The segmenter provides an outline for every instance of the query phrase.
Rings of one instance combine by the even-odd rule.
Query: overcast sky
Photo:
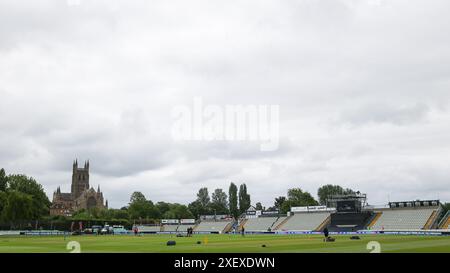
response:
[[[100,185],[112,208],[127,205],[132,191],[141,191],[152,201],[191,203],[200,187],[207,186],[211,192],[218,187],[228,191],[229,182],[246,183],[253,203],[260,201],[265,206],[271,206],[275,197],[286,194],[287,188],[300,187],[316,196],[318,186],[326,184],[337,184],[367,193],[369,203],[376,204],[414,199],[437,199],[450,202],[450,25],[448,0],[278,0],[176,1],[60,0],[38,1],[0,0],[0,165],[9,173],[22,173],[32,176],[42,184],[50,197],[59,184],[63,191],[70,191],[72,161],[77,157],[79,162],[91,159],[91,186]],[[205,105],[280,105],[280,147],[275,151],[264,153],[256,143],[244,141],[174,141],[170,134],[174,120],[170,113],[176,105],[192,106],[194,97],[201,97]]]

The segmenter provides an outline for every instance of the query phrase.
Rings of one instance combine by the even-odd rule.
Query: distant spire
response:
[[[98,187],[97,192],[100,193],[100,186],[98,184]]]

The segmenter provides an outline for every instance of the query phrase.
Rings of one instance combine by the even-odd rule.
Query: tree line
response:
[[[247,189],[245,182],[238,187],[235,183],[231,182],[228,188],[228,195],[222,188],[217,188],[210,195],[207,187],[200,188],[197,193],[196,199],[187,205],[177,203],[159,202],[155,203],[147,198],[142,192],[135,192],[131,194],[129,205],[118,209],[101,210],[95,209],[91,211],[82,210],[74,214],[75,219],[125,219],[143,221],[147,223],[156,222],[160,219],[198,219],[202,215],[228,215],[232,216],[236,219],[251,207],[251,197]],[[310,193],[299,188],[292,188],[287,191],[287,196],[280,196],[274,199],[273,206],[266,208],[262,206],[261,202],[256,202],[255,207],[256,210],[277,210],[282,214],[286,214],[293,206],[307,206],[326,205],[326,201],[329,195],[355,193],[350,189],[345,189],[337,185],[326,185],[318,188],[318,201]]]
[[[228,194],[221,188],[215,189],[210,196],[207,186],[199,189],[195,200],[186,205],[161,201],[154,203],[141,192],[132,193],[128,205],[118,209],[99,209],[81,210],[74,213],[71,218],[75,220],[93,220],[97,219],[112,220],[139,220],[156,221],[160,219],[188,219],[193,218],[197,219],[202,215],[230,215],[237,218],[251,207],[251,198],[245,183],[238,186],[232,182],[228,188]],[[44,191],[42,186],[34,179],[25,175],[6,175],[5,171],[1,168],[0,173],[0,221],[13,223],[28,220],[37,220],[49,218],[49,208],[51,204]],[[328,195],[342,193],[348,193],[353,191],[334,185],[326,185],[318,189],[319,201],[315,200],[311,194],[299,188],[288,189],[287,196],[280,196],[274,199],[274,205],[266,210],[278,210],[283,214],[288,212],[292,206],[308,206],[324,204]],[[256,202],[255,207],[258,211],[266,209],[260,202]]]
[[[149,199],[141,192],[132,193],[128,204],[120,209],[99,209],[81,210],[74,213],[71,217],[57,216],[49,216],[49,209],[51,204],[42,187],[34,178],[19,174],[6,175],[5,170],[0,168],[0,223],[9,223],[12,228],[18,223],[29,221],[53,221],[57,220],[64,221],[74,220],[87,221],[108,221],[122,223],[131,223],[138,221],[149,223],[157,223],[161,219],[197,219],[202,215],[230,215],[237,218],[251,207],[252,202],[246,184],[237,185],[231,181],[227,192],[220,188],[215,188],[211,195],[207,187],[200,188],[197,193],[196,199],[186,205],[161,201],[155,203]],[[286,214],[293,206],[305,206],[326,205],[327,199],[330,195],[356,193],[351,189],[345,189],[338,185],[329,184],[319,188],[317,194],[317,201],[310,193],[299,188],[288,189],[286,196],[279,196],[274,199],[273,205],[267,208],[263,207],[261,202],[256,202],[254,207],[258,210],[277,210],[282,214]],[[445,210],[449,210],[450,204],[446,202],[443,206]]]
[[[6,175],[5,170],[0,168],[0,220],[3,222],[9,222],[13,228],[15,223],[30,220],[38,220],[48,215],[49,213],[50,202],[44,191],[42,186],[35,180],[31,177],[27,177],[26,175]]]
[[[141,192],[134,192],[131,196],[128,206],[121,208],[122,213],[127,213],[130,219],[137,219],[141,220],[146,219],[198,219],[202,215],[231,215],[236,218],[247,210],[251,205],[251,201],[250,196],[247,192],[247,188],[246,184],[241,184],[238,189],[237,185],[231,183],[228,190],[228,195],[223,189],[219,188],[215,189],[210,196],[208,188],[204,187],[199,190],[194,201],[186,205],[175,203],[160,202],[154,203],[146,198]]]

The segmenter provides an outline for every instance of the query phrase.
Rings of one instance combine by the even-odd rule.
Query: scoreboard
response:
[[[339,200],[341,201],[336,201],[337,207],[337,212],[359,212],[361,209],[361,202],[358,200]]]

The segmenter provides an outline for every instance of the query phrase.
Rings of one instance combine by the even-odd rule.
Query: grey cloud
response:
[[[72,159],[91,160],[93,184],[101,184],[111,204],[118,207],[126,204],[132,191],[141,190],[154,201],[190,202],[201,185],[226,188],[231,181],[248,183],[253,199],[270,207],[275,196],[285,194],[287,188],[300,186],[314,194],[318,186],[327,183],[337,183],[367,192],[373,203],[386,202],[388,196],[400,199],[435,196],[450,200],[444,162],[448,161],[450,67],[449,38],[448,1],[381,1],[379,6],[370,1],[347,0],[337,1],[227,1],[82,1],[80,6],[69,6],[65,1],[1,1],[0,9],[0,166],[11,172],[27,173],[42,182],[49,195],[60,184],[69,185]],[[175,142],[170,138],[171,110],[176,105],[191,105],[195,96],[201,96],[206,104],[275,104],[280,106],[280,149],[270,153],[261,152],[258,142]],[[187,191],[173,191],[182,187]]]
[[[421,122],[425,120],[430,108],[426,105],[422,103],[418,103],[410,106],[405,106],[379,103],[377,104],[369,104],[361,106],[354,110],[350,109],[345,113],[342,114],[340,118],[342,122],[348,122],[355,125],[369,125],[373,123],[390,123],[396,125],[407,125],[412,123]]]

